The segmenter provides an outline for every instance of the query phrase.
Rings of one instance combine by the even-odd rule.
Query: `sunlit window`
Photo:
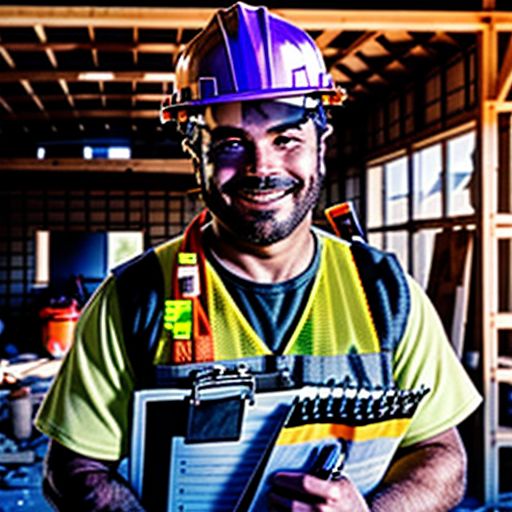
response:
[[[103,233],[93,233],[93,235],[106,237],[106,242],[104,245],[106,254],[102,256],[103,263],[101,273],[106,275],[107,272],[119,265],[143,252],[144,248],[144,239],[142,231],[110,231]],[[52,238],[50,231],[39,230],[35,232],[36,255],[35,284],[39,286],[44,286],[48,285],[51,277],[51,260],[52,256],[50,248]],[[79,256],[73,252],[74,248],[70,246],[67,261]],[[65,237],[65,233],[57,232],[58,236]],[[88,233],[81,233],[85,238]],[[72,232],[71,235],[81,234]]]
[[[442,191],[443,187],[442,178],[442,148],[440,143],[418,151],[413,154],[413,167],[414,171],[413,186],[413,211],[415,219],[436,218],[442,216]]]
[[[395,253],[405,268],[409,270],[423,287],[427,287],[433,252],[435,236],[443,227],[456,226],[464,226],[472,223],[474,219],[465,217],[474,214],[474,208],[472,202],[472,185],[474,173],[474,156],[476,140],[476,131],[464,132],[460,135],[442,138],[414,151],[410,147],[403,150],[403,156],[390,160],[383,164],[368,166],[366,174],[366,225],[369,243],[381,249]]]
[[[448,141],[447,147],[448,159],[447,171],[448,205],[448,215],[453,216],[470,214],[474,213],[474,208],[471,199],[471,184],[474,172],[474,155],[476,140],[476,136],[475,132],[470,132]]]
[[[408,220],[408,194],[409,190],[408,181],[408,172],[407,157],[401,157],[386,164],[384,169],[385,187],[385,219],[387,225],[400,223]]]
[[[368,168],[367,172],[367,221],[368,227],[379,227],[383,225],[383,170],[382,166],[376,166]]]
[[[399,260],[404,269],[408,269],[408,235],[407,231],[391,231],[386,233],[386,250],[395,254]]]
[[[84,146],[83,151],[83,159],[131,159],[131,148],[122,146],[100,146],[96,147],[90,146]]]
[[[428,283],[435,239],[435,235],[442,230],[440,229],[424,229],[413,235],[413,251],[414,255],[413,260],[413,276],[425,290]]]

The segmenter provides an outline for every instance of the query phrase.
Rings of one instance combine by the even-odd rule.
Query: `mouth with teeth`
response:
[[[262,177],[254,176],[246,176],[241,178],[237,178],[225,184],[221,191],[234,198],[239,199],[253,207],[264,206],[274,203],[295,192],[296,189],[300,187],[299,181],[289,177],[267,176]]]

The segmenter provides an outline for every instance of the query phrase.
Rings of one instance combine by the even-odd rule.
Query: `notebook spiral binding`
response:
[[[339,385],[323,388],[318,388],[316,394],[305,397],[298,402],[292,414],[287,426],[296,426],[314,423],[340,423],[350,425],[362,425],[380,422],[387,420],[412,417],[422,399],[431,391],[423,385],[417,389],[379,388],[357,387],[346,381],[340,387]]]

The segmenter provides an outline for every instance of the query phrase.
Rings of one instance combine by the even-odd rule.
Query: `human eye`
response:
[[[217,155],[225,155],[236,154],[244,151],[245,147],[243,142],[240,138],[234,137],[230,137],[215,142],[212,147],[212,152]]]
[[[293,134],[289,133],[281,133],[276,136],[273,141],[274,146],[280,149],[287,150],[295,148],[301,144],[301,138]]]
[[[244,165],[248,158],[248,152],[247,143],[239,137],[227,137],[215,141],[211,146],[209,154],[209,160],[219,166],[233,166]]]

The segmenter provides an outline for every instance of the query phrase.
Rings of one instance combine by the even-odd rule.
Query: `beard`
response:
[[[318,161],[316,173],[308,186],[304,189],[304,183],[297,180],[272,176],[268,177],[260,177],[252,176],[232,179],[222,187],[222,192],[211,179],[207,187],[203,186],[203,198],[209,210],[221,223],[225,228],[239,239],[260,246],[267,246],[287,238],[313,209],[319,201],[324,177]],[[278,219],[278,209],[262,210],[239,206],[235,200],[232,204],[227,203],[221,192],[232,194],[236,194],[238,190],[251,191],[262,191],[269,192],[283,190],[284,187],[288,190],[287,194],[292,195],[293,208],[284,218]]]

